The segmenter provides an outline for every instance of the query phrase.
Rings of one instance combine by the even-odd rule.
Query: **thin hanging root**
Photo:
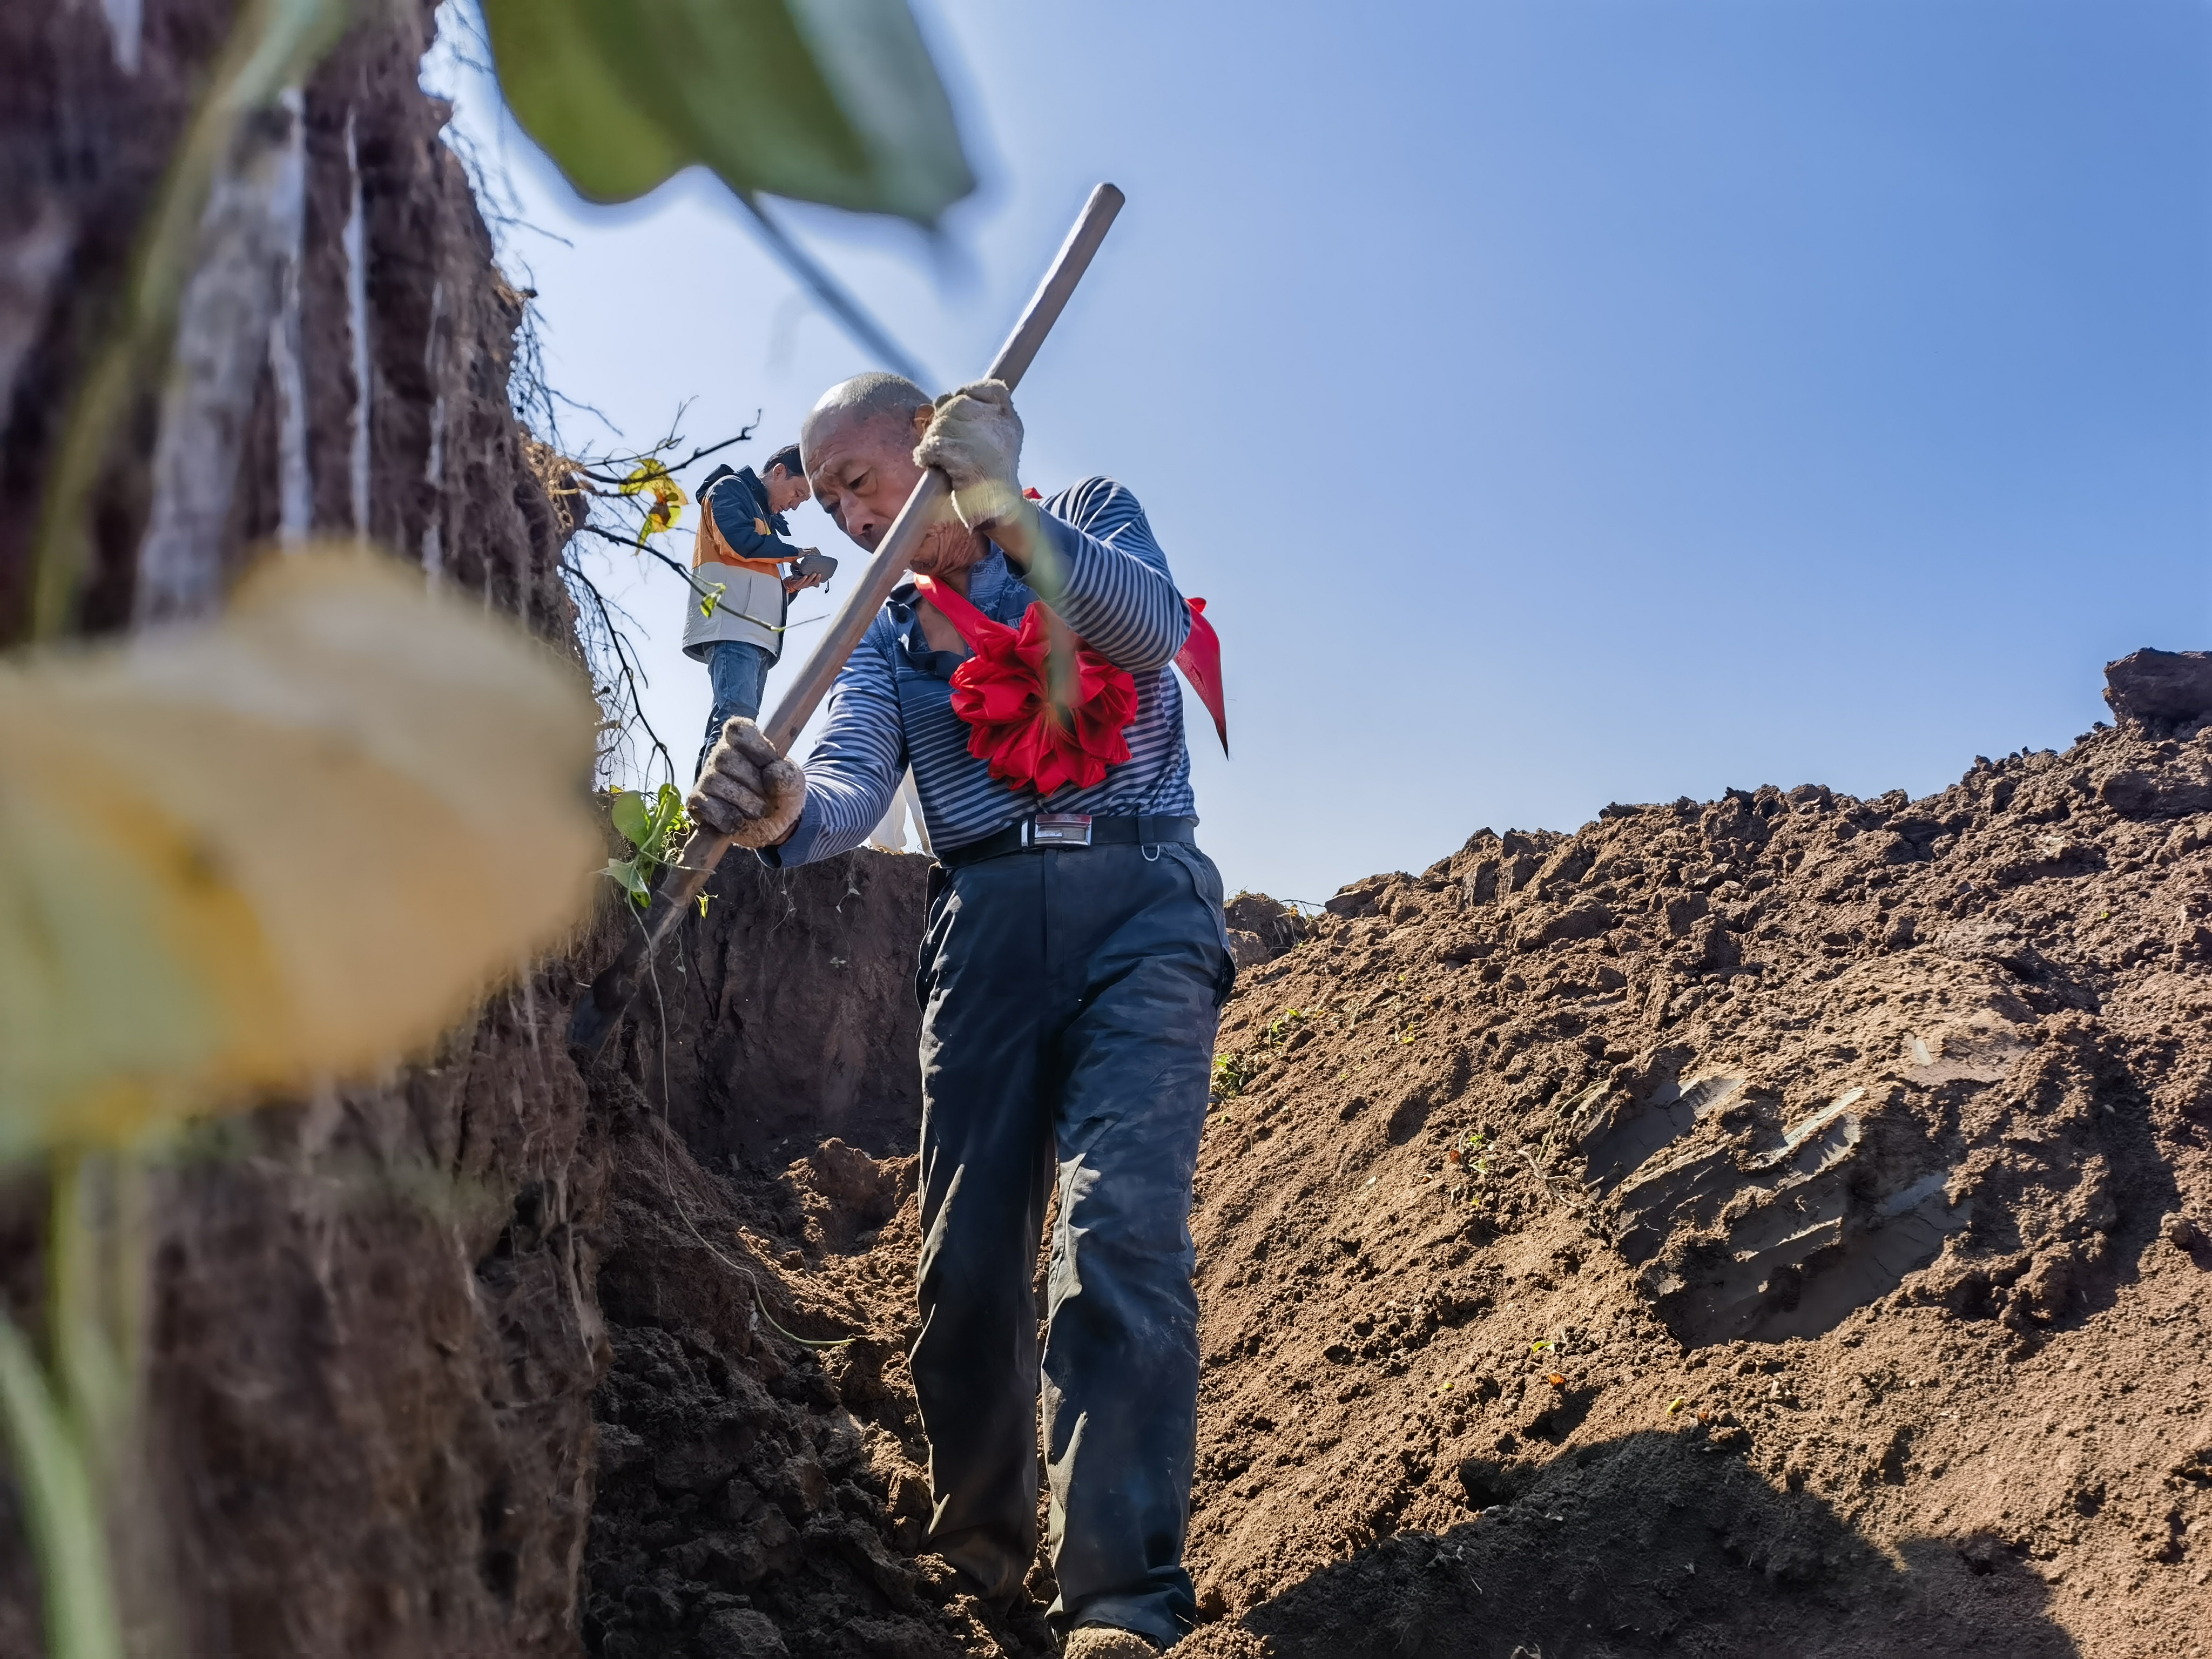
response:
[[[661,1106],[664,1138],[661,1143],[662,1183],[665,1194],[696,1242],[721,1265],[744,1278],[750,1287],[759,1317],[786,1339],[811,1350],[836,1350],[861,1340],[863,1332],[836,1339],[807,1339],[787,1329],[768,1312],[757,1276],[750,1269],[727,1257],[701,1232],[677,1193],[668,1155],[668,1139],[673,1136],[668,1103],[667,1022],[656,969],[649,958],[649,981],[653,989],[659,1033]]]

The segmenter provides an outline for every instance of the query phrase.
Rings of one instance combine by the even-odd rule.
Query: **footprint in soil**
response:
[[[2048,1614],[2046,1587],[2007,1541],[1981,1535],[1906,1541],[1901,1570],[1817,1498],[1774,1490],[1735,1458],[1690,1437],[1654,1431],[1600,1444],[1546,1465],[1525,1458],[1468,1459],[1460,1480],[1480,1518],[1441,1534],[1404,1532],[1320,1571],[1230,1621],[1200,1629],[1178,1652],[1194,1659],[1244,1659],[1265,1643],[1273,1659],[1509,1659],[1516,1653],[1550,1659],[1619,1659],[1644,1655],[1757,1656],[1847,1650],[1929,1658],[2060,1659],[2080,1650]]]

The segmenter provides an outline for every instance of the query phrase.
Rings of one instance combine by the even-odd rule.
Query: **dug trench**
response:
[[[1813,786],[1608,810],[1576,834],[1481,832],[1425,871],[1357,882],[1311,924],[1254,898],[1235,917],[1249,963],[1225,1012],[1194,1212],[1204,1358],[1191,1559],[1206,1621],[1181,1650],[1194,1656],[2191,1653],[2212,1629],[2212,1401],[2203,1338],[2212,1299],[2212,726],[2156,715],[1974,769],[1939,795],[1852,799]],[[597,1396],[599,1492],[585,1557],[584,1642],[599,1655],[1047,1655],[1045,1566],[1010,1612],[968,1601],[921,1545],[925,1454],[901,1357],[913,1334],[915,942],[922,860],[865,852],[792,881],[738,866],[590,1091],[613,1149],[600,1284],[613,1360]]]
[[[1205,1614],[1190,1656],[2201,1653],[2212,1613],[2212,1410],[2203,1348],[2212,1264],[2212,753],[2202,661],[2119,666],[2118,722],[2060,754],[2016,754],[1923,801],[1761,787],[1710,802],[1613,808],[1576,834],[1483,832],[1425,871],[1355,883],[1310,927],[1257,897],[1233,907],[1246,976],[1226,1010],[1194,1212],[1205,1360],[1191,1553]],[[1012,1609],[976,1606],[921,1551],[923,1449],[901,1357],[912,1334],[918,860],[864,852],[781,877],[733,860],[604,1064],[580,1073],[559,1041],[567,1005],[631,923],[618,905],[404,1069],[208,1127],[153,1170],[141,1553],[125,1551],[136,1650],[215,1655],[1046,1655],[1044,1568]],[[241,429],[228,555],[237,563],[286,524],[375,538],[570,650],[577,618],[560,564],[574,510],[507,404],[521,309],[416,76],[432,8],[415,0],[366,21],[303,88],[306,255],[297,278],[298,407],[288,408],[273,349]],[[0,8],[0,149],[23,185],[0,208],[0,619],[21,614],[39,482],[166,156],[233,9],[225,0],[158,0],[135,74],[118,69],[104,8]],[[103,483],[88,629],[124,625],[149,488],[143,445],[122,445]],[[0,1190],[0,1303],[37,1322],[41,1189],[19,1177]],[[0,1480],[0,1654],[38,1651],[36,1585],[13,1483]]]

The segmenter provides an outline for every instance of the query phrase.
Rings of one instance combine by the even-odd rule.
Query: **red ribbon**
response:
[[[1191,599],[1186,600],[1191,613],[1191,627],[1184,646],[1174,660],[1213,718],[1224,755],[1228,755],[1223,682],[1218,636],[1204,615],[1205,599]]]
[[[1077,640],[1076,691],[1072,707],[1057,712],[1048,694],[1046,666],[1051,614],[1041,600],[1029,605],[1018,631],[985,615],[962,595],[926,576],[915,576],[915,586],[949,620],[973,652],[951,675],[951,709],[970,728],[969,753],[988,762],[991,775],[1015,788],[1031,787],[1045,797],[1065,787],[1095,787],[1109,767],[1131,758],[1122,731],[1136,715],[1138,698],[1132,676]]]

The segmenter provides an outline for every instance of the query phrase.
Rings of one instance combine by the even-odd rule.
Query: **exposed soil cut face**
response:
[[[880,1158],[913,1152],[921,1109],[915,964],[930,860],[861,850],[792,872],[772,872],[750,855],[728,857],[711,884],[707,916],[687,922],[635,1007],[624,1036],[627,1062],[701,1162],[717,1168],[731,1158],[781,1168],[827,1138],[837,1138]],[[667,1085],[661,1088],[662,1034],[655,994],[665,1000]]]
[[[592,1493],[591,1398],[605,1362],[592,1249],[605,1158],[562,1039],[574,973],[553,963],[497,997],[400,1075],[210,1127],[155,1176],[144,1429],[157,1559],[126,1562],[155,1648],[220,1656],[407,1656],[574,1651],[578,1573]],[[384,6],[330,56],[304,90],[307,225],[296,321],[306,401],[293,431],[309,532],[354,532],[358,423],[366,421],[368,528],[380,542],[573,650],[573,612],[556,566],[569,524],[531,471],[506,392],[520,301],[501,280],[463,168],[439,140],[444,113],[416,85],[433,6]],[[107,20],[142,8],[28,3],[0,10],[0,629],[12,634],[26,599],[26,554],[68,397],[112,320],[133,236],[234,10],[227,0],[146,0],[135,72],[121,68]],[[95,632],[127,621],[153,442],[150,398],[109,459],[84,625]],[[275,381],[264,362],[240,455],[224,556],[234,566],[277,531],[283,489]],[[39,1652],[36,1589],[11,1487],[0,1480],[0,1653]],[[12,1313],[35,1317],[40,1186],[27,1180],[0,1195],[0,1257]],[[342,234],[359,188],[364,295],[355,308]],[[356,376],[356,325],[369,374]]]

